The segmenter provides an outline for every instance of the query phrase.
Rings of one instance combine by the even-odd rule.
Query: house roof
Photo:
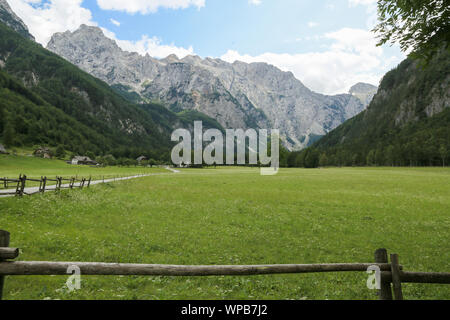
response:
[[[71,160],[84,161],[92,161],[89,157],[85,156],[76,156]]]

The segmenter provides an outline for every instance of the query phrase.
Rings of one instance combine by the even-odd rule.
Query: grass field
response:
[[[450,271],[450,169],[381,168],[282,169],[277,176],[260,176],[258,169],[240,168],[222,169],[187,169],[178,174],[170,173],[91,187],[83,190],[73,190],[21,198],[0,199],[0,228],[12,232],[11,246],[22,247],[20,260],[85,261],[175,264],[242,264],[372,262],[375,249],[385,247],[391,253],[398,253],[406,271]],[[326,273],[319,274],[254,276],[250,277],[145,277],[83,276],[81,290],[70,293],[63,287],[68,277],[56,276],[6,277],[5,299],[377,299],[374,292],[366,288],[367,273]],[[450,299],[450,285],[403,284],[405,299]],[[14,170],[0,161],[0,176]],[[53,170],[36,166],[36,173],[40,175],[42,170]],[[65,167],[54,167],[54,175]]]
[[[60,160],[45,159],[28,156],[0,155],[0,178],[6,177],[12,179],[17,179],[20,174],[25,174],[29,178],[40,179],[41,176],[46,176],[54,180],[57,175],[65,178],[76,177],[92,178],[92,180],[99,180],[117,176],[130,176],[138,174],[143,174],[159,172],[168,172],[162,168],[128,167],[95,167],[79,165],[72,165]],[[28,182],[26,186],[34,186],[39,185],[39,183]],[[4,187],[0,183],[0,188]],[[49,185],[53,184],[49,182]]]

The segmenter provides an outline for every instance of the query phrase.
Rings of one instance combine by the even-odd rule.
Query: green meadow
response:
[[[256,168],[218,168],[214,169],[184,169],[177,174],[164,170],[163,174],[95,186],[81,190],[71,190],[19,198],[0,198],[0,228],[11,232],[11,246],[21,248],[20,261],[77,261],[196,265],[201,264],[263,264],[372,262],[374,250],[385,247],[389,253],[398,253],[405,271],[422,271],[450,272],[450,168],[361,168],[283,169],[275,176],[261,176]],[[231,277],[192,277],[82,276],[81,289],[70,293],[65,287],[66,276],[23,276],[6,278],[4,299],[323,299],[377,299],[375,293],[366,287],[367,273],[336,273]],[[61,163],[21,158],[13,164],[8,159],[0,158],[0,176],[20,173],[18,168],[24,165],[34,175],[82,172],[92,174],[99,170],[115,173],[131,173],[133,168],[74,168]],[[450,299],[450,286],[429,284],[403,284],[405,299]]]
[[[60,160],[38,158],[30,156],[14,155],[0,155],[0,178],[6,177],[12,179],[17,179],[21,173],[25,175],[29,178],[39,179],[43,176],[53,179],[57,176],[68,178],[72,177],[85,178],[91,177],[94,180],[100,180],[104,178],[109,178],[121,176],[130,176],[140,174],[147,174],[159,172],[167,172],[167,170],[160,168],[147,168],[139,166],[123,167],[95,167],[79,165],[72,165]],[[27,186],[39,185],[39,184],[28,182]],[[1,182],[0,187],[2,187]]]

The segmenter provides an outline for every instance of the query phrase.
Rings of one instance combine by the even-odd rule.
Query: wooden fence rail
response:
[[[396,300],[403,300],[402,283],[431,283],[450,284],[450,273],[426,272],[405,272],[399,262],[398,254],[391,254],[391,263],[387,262],[387,249],[378,249],[375,253],[375,263],[344,263],[322,264],[295,264],[273,265],[177,265],[143,264],[106,263],[90,262],[58,262],[36,261],[9,261],[18,257],[20,251],[16,248],[9,248],[10,234],[6,231],[0,230],[0,300],[2,295],[5,276],[34,275],[68,275],[68,269],[75,266],[79,268],[82,275],[111,275],[162,276],[246,276],[276,274],[290,274],[336,272],[365,272],[375,267],[380,271],[380,288],[378,292],[380,300],[393,300],[393,293]]]
[[[6,177],[0,179],[0,186],[4,189],[9,189],[11,182],[15,184],[15,192],[1,192],[0,195],[11,195],[22,196],[27,194],[42,193],[51,190],[58,191],[65,188],[68,189],[73,189],[75,185],[75,182],[79,182],[79,188],[89,187],[91,183],[92,177],[78,179],[77,177],[65,178],[57,176],[53,179],[46,177],[41,176],[41,178],[39,179],[28,178],[26,175],[21,174],[18,179],[10,179]],[[27,181],[39,183],[39,186],[36,192],[27,193],[25,189]],[[49,188],[48,182],[54,182],[54,188]],[[68,182],[67,186],[62,185],[64,180]]]
[[[92,176],[88,178],[75,176],[76,177],[65,178],[58,176],[54,179],[42,176],[38,179],[34,178],[29,178],[25,175],[21,174],[18,179],[10,179],[6,177],[0,178],[0,196],[11,195],[15,195],[19,196],[28,195],[39,193],[43,193],[47,191],[58,191],[62,189],[72,189],[75,187],[82,189],[85,187],[89,187],[93,181]],[[123,175],[104,176],[98,176],[98,181],[105,183],[106,179],[110,181],[122,180],[128,177]],[[39,183],[39,186],[31,186],[34,190],[31,192],[26,191],[26,182],[32,182]],[[145,176],[145,174],[137,174],[132,177]],[[5,189],[8,191],[1,191]],[[67,182],[64,185],[63,182]],[[54,183],[51,185],[48,183]],[[15,191],[13,188],[14,184]]]

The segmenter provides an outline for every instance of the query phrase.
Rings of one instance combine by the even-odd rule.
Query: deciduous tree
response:
[[[425,58],[425,61],[429,61],[436,53],[443,49],[449,50],[450,34],[449,22],[450,20],[450,6],[448,0],[378,0],[378,14],[379,24],[373,29],[378,35],[379,41],[378,45],[382,45],[390,42],[391,44],[398,43],[403,51],[412,51],[412,57],[416,57]]]

